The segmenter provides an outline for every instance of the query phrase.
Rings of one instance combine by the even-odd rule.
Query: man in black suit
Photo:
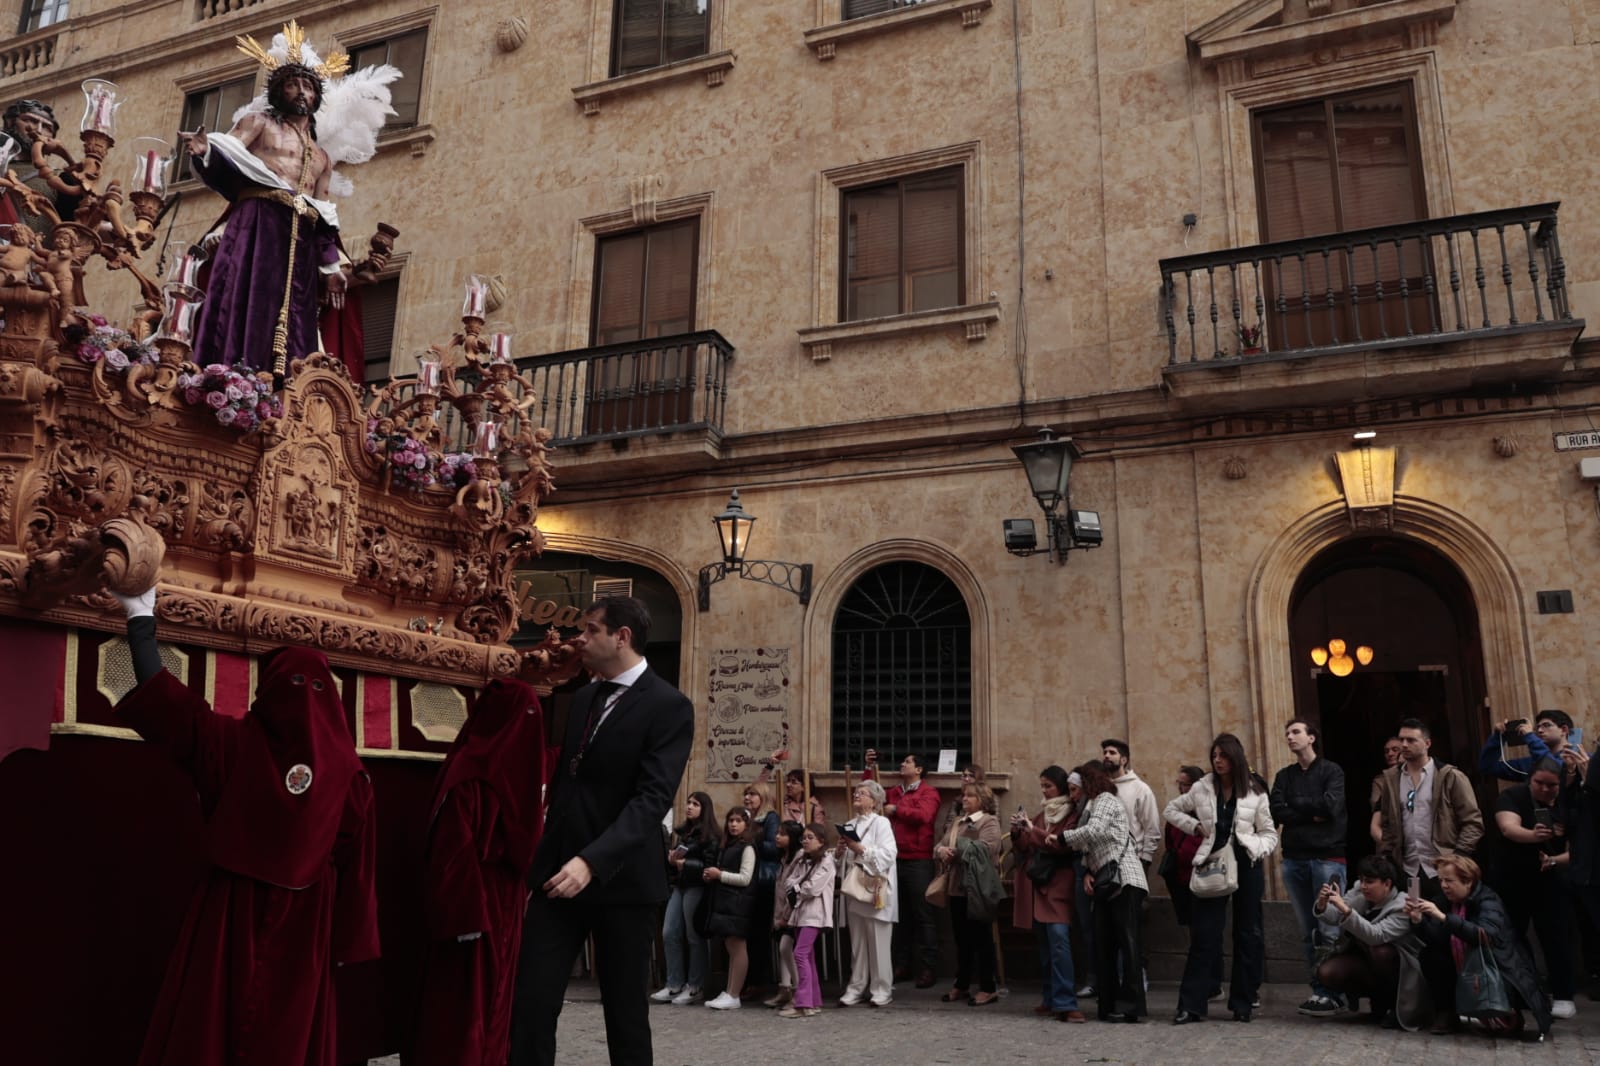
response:
[[[576,693],[550,789],[545,831],[529,872],[530,900],[521,948],[513,1011],[511,1066],[554,1066],[557,1023],[573,962],[588,936],[593,935],[611,1066],[647,1066],[653,1061],[648,1013],[649,952],[658,919],[658,906],[668,897],[662,818],[673,804],[693,741],[694,713],[690,700],[648,668],[642,656],[651,620],[643,603],[632,597],[601,598],[583,615],[577,643],[585,665],[599,679]]]

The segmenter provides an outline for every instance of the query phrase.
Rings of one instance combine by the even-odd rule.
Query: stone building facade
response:
[[[1320,720],[1328,748],[1364,783],[1398,717],[1413,712],[1435,723],[1442,758],[1467,760],[1493,721],[1558,706],[1596,727],[1600,512],[1580,460],[1599,457],[1597,359],[1583,320],[1600,314],[1600,180],[1594,176],[1600,4],[1589,0],[925,0],[921,3],[662,1],[649,26],[611,0],[433,5],[388,0],[71,0],[64,16],[0,48],[0,95],[52,100],[70,131],[84,77],[110,77],[127,92],[120,129],[157,134],[233,99],[219,89],[258,75],[230,42],[297,17],[316,43],[409,62],[405,117],[353,179],[343,230],[357,244],[382,220],[402,230],[389,288],[394,373],[453,330],[467,274],[500,275],[518,356],[540,383],[556,438],[558,492],[540,514],[551,551],[528,580],[529,638],[606,578],[628,581],[660,617],[658,662],[702,708],[703,748],[685,784],[732,801],[751,764],[718,763],[718,743],[757,749],[762,706],[836,811],[859,749],[955,751],[985,768],[1007,804],[1036,804],[1038,769],[1091,757],[1104,736],[1124,737],[1163,800],[1177,764],[1204,762],[1213,735],[1233,731],[1266,777],[1287,761],[1281,725],[1295,715]],[[1047,425],[1077,443],[1070,503],[1100,513],[1104,543],[1061,564],[1006,553],[1001,520],[1042,517],[1012,451]],[[809,565],[809,596],[730,576],[699,610],[698,570],[721,555],[712,521],[734,487],[757,522],[751,556]],[[725,654],[783,652],[783,698],[719,704],[714,689]],[[195,184],[168,218],[174,246],[199,237],[220,205]],[[1336,637],[1375,654],[1343,679],[1313,666],[1308,652]],[[117,307],[130,298],[115,275],[94,280],[95,303]],[[26,15],[40,0],[3,0],[0,21]]]

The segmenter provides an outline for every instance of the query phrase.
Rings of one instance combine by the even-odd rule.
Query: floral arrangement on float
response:
[[[159,354],[154,346],[140,340],[127,331],[112,325],[103,316],[87,315],[89,327],[75,349],[76,356],[84,362],[91,365],[103,362],[109,370],[124,371],[132,365],[156,365],[159,361]]]
[[[182,397],[189,405],[210,410],[218,423],[241,432],[248,432],[269,419],[283,417],[282,402],[273,393],[270,381],[254,375],[245,374],[223,364],[214,363],[189,373],[181,374],[177,380]]]

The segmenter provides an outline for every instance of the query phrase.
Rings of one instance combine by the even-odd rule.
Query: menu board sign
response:
[[[789,744],[791,677],[790,649],[786,648],[720,649],[710,653],[708,696],[710,702],[706,732],[707,782],[737,782],[754,780],[762,771],[762,763]]]

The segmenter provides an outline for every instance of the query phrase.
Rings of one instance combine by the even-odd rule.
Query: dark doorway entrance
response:
[[[1371,817],[1371,782],[1384,767],[1382,748],[1402,718],[1416,717],[1428,724],[1433,736],[1432,755],[1437,762],[1454,764],[1473,774],[1478,746],[1488,727],[1477,611],[1469,586],[1451,562],[1428,546],[1403,537],[1373,536],[1349,539],[1322,552],[1303,572],[1291,599],[1290,622],[1295,671],[1296,714],[1319,725],[1322,754],[1345,770],[1348,817],[1348,853],[1352,862],[1375,850],[1368,834]],[[1345,640],[1350,655],[1361,644],[1373,649],[1372,662],[1342,677],[1314,664],[1309,652],[1333,639]]]

